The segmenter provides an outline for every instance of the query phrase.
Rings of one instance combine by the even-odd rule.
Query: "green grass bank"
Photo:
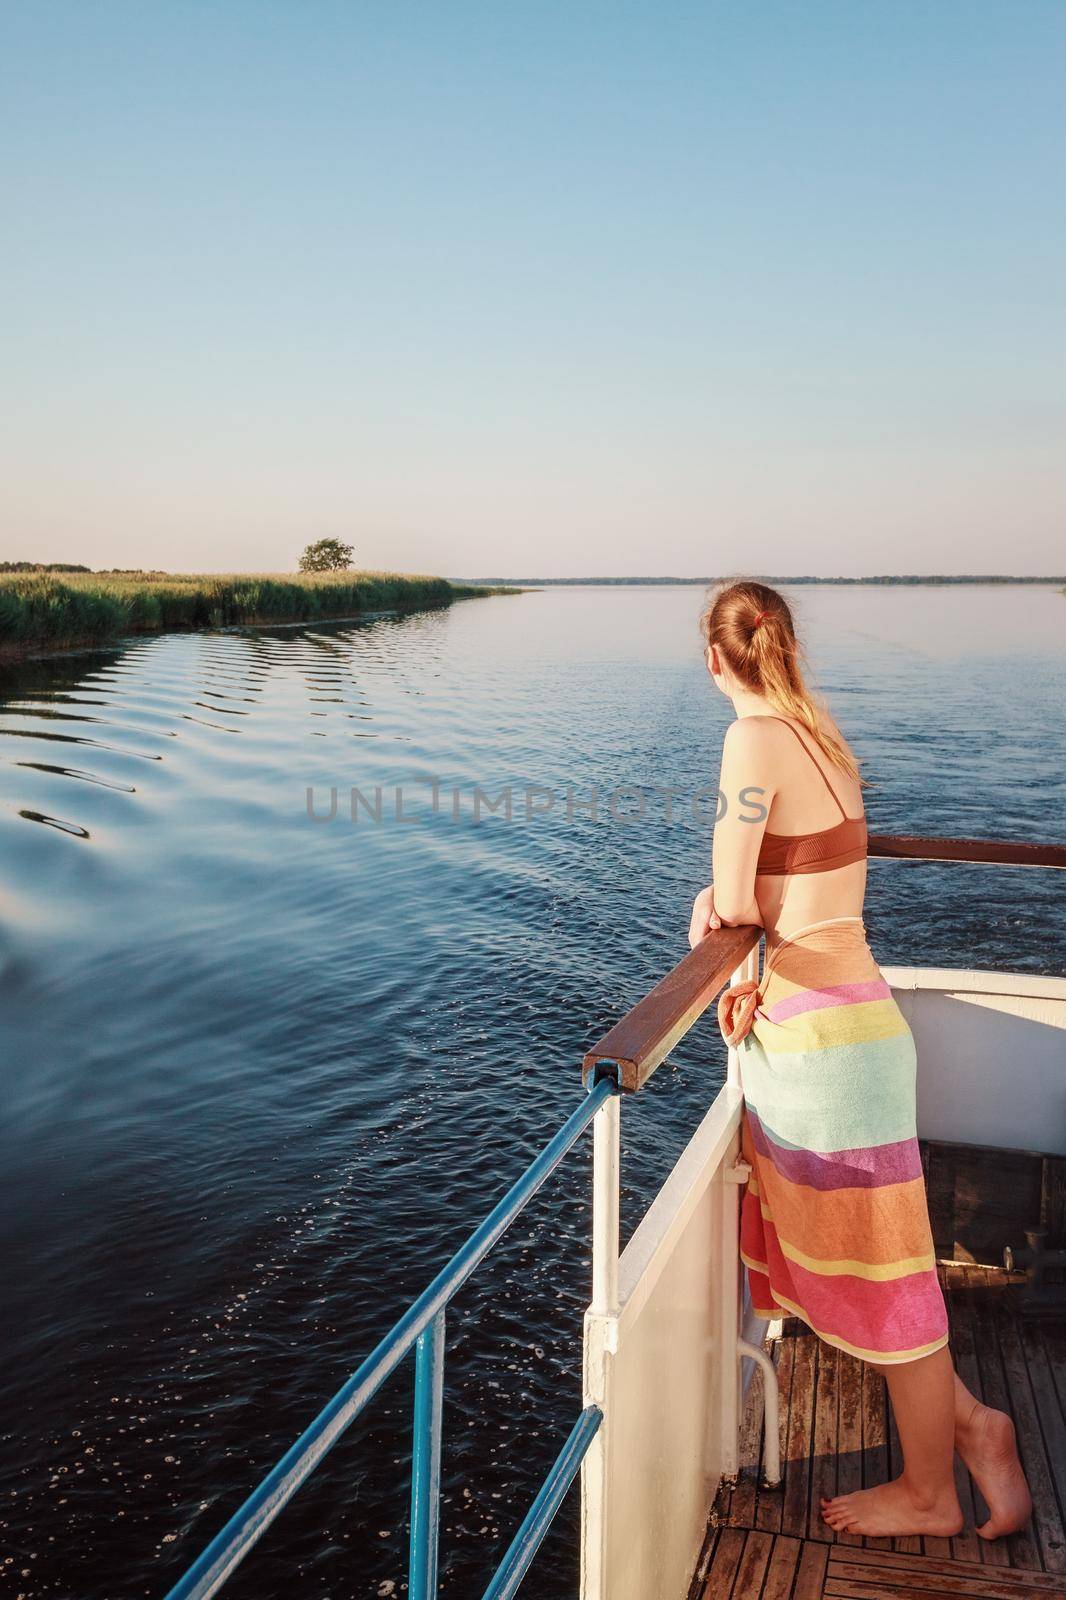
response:
[[[213,575],[104,572],[55,574],[50,572],[0,574],[0,660],[14,661],[29,655],[111,643],[124,635],[253,624],[286,623],[358,616],[372,612],[435,608],[486,593],[519,592],[453,584],[438,576],[347,571],[334,574],[251,574]]]

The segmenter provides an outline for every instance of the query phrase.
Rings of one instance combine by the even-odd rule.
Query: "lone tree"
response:
[[[334,538],[325,538],[307,546],[299,560],[299,569],[303,572],[321,572],[345,570],[351,566],[354,548]]]

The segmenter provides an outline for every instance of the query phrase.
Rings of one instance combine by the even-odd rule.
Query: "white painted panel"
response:
[[[885,967],[883,972],[914,1034],[918,1061],[918,1130],[921,1137],[979,1145],[1066,1155],[1066,979],[971,971]]]
[[[726,1178],[738,1153],[741,1098],[737,1088],[723,1089],[620,1258],[618,1315],[614,1320],[589,1314],[586,1320],[586,1400],[605,1404],[606,1419],[599,1450],[587,1458],[583,1484],[583,1600],[685,1600],[705,1535],[708,1516],[722,1474],[733,1468],[736,1444],[738,1278],[737,1229],[738,1186]]]

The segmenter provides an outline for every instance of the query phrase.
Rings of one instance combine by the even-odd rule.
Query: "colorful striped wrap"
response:
[[[742,1151],[752,1170],[742,1207],[741,1255],[749,1273],[753,1307],[765,1319],[795,1313],[827,1342],[863,1359],[889,1364],[917,1359],[947,1344],[947,1317],[937,1273],[916,1133],[916,1054],[911,1032],[871,954],[861,918],[840,918],[803,928],[771,949],[756,994],[750,982],[726,993],[718,1011],[724,1036],[736,1040],[746,1103]]]

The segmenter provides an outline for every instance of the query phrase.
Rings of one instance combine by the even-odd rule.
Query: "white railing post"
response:
[[[770,1356],[762,1345],[755,1345],[741,1338],[738,1342],[739,1357],[751,1360],[761,1370],[763,1381],[763,1482],[767,1487],[778,1487],[781,1481],[779,1388],[776,1369]]]
[[[618,1345],[620,1097],[616,1094],[601,1107],[593,1122],[593,1248],[591,1301],[585,1315],[584,1338],[583,1405],[599,1405],[604,1418],[583,1461],[581,1479],[582,1523],[581,1600],[610,1600],[606,1592],[612,1416],[613,1364]]]
[[[596,1113],[593,1125],[593,1242],[591,1311],[611,1316],[617,1312],[618,1288],[620,1157],[620,1098],[616,1093]]]

